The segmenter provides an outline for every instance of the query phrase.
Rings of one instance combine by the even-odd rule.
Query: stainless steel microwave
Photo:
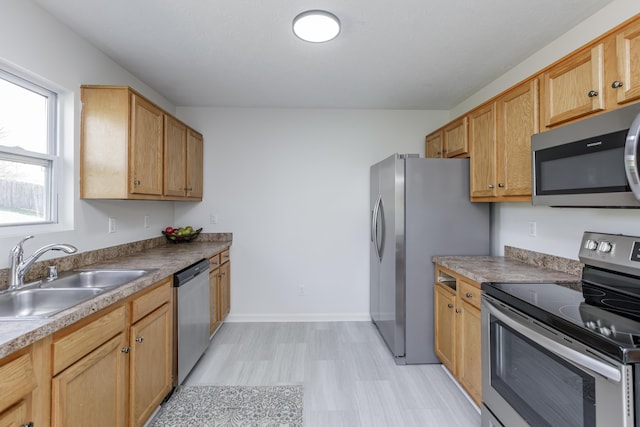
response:
[[[533,205],[565,207],[640,208],[640,179],[639,172],[640,104],[635,104],[548,131],[533,135],[531,140],[532,152],[533,194],[532,201]]]

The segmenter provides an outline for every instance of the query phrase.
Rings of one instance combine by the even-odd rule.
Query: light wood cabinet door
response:
[[[220,266],[220,304],[220,319],[222,320],[229,314],[230,310],[230,262],[226,262]]]
[[[457,340],[455,308],[456,298],[454,291],[442,284],[436,283],[434,288],[435,330],[435,353],[441,361],[449,370],[452,374],[456,375],[456,338]]]
[[[210,335],[214,334],[221,322],[221,314],[222,310],[220,306],[220,293],[221,295],[220,286],[220,271],[218,267],[214,269],[210,270],[209,276],[210,290],[209,294],[210,302]]]
[[[131,115],[131,140],[129,150],[130,156],[129,173],[131,178],[130,183],[130,190],[131,194],[162,195],[163,185],[163,111],[143,98],[133,93],[131,100],[132,104]]]
[[[617,78],[609,83],[616,92],[616,99],[618,104],[622,104],[640,99],[640,21],[636,21],[625,27],[621,32],[616,35],[617,76]]]
[[[481,370],[481,323],[480,310],[465,300],[460,300],[460,311],[458,315],[458,335],[459,339],[457,369],[457,378],[476,403],[481,404],[482,375]]]
[[[469,119],[469,136],[471,149],[470,172],[470,187],[471,197],[491,197],[496,196],[497,192],[496,183],[496,132],[495,103],[492,102],[473,111],[468,115]]]
[[[52,383],[52,426],[67,427],[83,427],[89,424],[98,427],[113,427],[125,425],[126,391],[126,366],[128,362],[128,356],[123,352],[123,348],[127,348],[126,333],[121,333],[100,346],[53,378]]]
[[[531,136],[539,131],[538,88],[538,79],[533,79],[524,84],[516,87],[499,98],[496,103],[497,107],[497,179],[498,195],[508,197],[521,196],[523,201],[529,201],[532,195],[531,150]]]
[[[452,122],[443,128],[443,157],[461,157],[468,156],[469,152],[468,143],[468,121],[467,116],[465,116]]]
[[[39,402],[37,393],[39,377],[44,384],[40,388],[48,387],[50,378],[45,378],[44,372],[39,372],[38,368],[44,370],[45,365],[41,365],[42,361],[33,352],[34,346],[30,346],[0,361],[0,427],[13,427],[28,425],[32,422],[36,425],[40,423],[45,426],[48,422],[48,402]]]
[[[169,115],[164,115],[164,194],[170,196],[176,196],[181,197],[185,195],[186,187],[187,153],[187,126]]]
[[[186,195],[187,197],[201,200],[203,195],[203,139],[202,135],[190,129],[189,128],[187,135],[187,143],[186,156],[187,160],[186,177]]]
[[[443,157],[442,152],[442,131],[438,131],[425,137],[425,157],[430,158],[439,158]]]
[[[603,87],[604,89],[604,44],[600,43],[589,49],[585,49],[562,61],[544,73],[542,79],[542,106],[544,110],[544,126],[550,127],[605,109]]]
[[[172,357],[173,335],[172,312],[170,304],[165,304],[133,325],[130,330],[130,387],[129,426],[142,426],[152,414],[172,388]]]

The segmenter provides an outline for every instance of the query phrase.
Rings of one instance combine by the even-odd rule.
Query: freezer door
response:
[[[371,301],[376,313],[372,318],[388,346],[397,359],[405,356],[405,323],[404,254],[404,160],[395,155],[372,167],[372,188],[377,187],[377,194],[371,193],[372,230],[371,243],[371,273],[378,275],[377,279],[372,275]]]

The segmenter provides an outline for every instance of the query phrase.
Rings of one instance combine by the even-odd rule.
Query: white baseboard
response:
[[[249,322],[321,322],[344,321],[371,321],[370,313],[321,313],[299,314],[237,314],[231,313],[223,320],[230,323]]]

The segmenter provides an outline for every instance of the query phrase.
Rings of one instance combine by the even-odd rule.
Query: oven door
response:
[[[610,426],[632,427],[634,418],[632,366],[618,363],[504,304],[487,295],[482,295],[482,315],[483,411],[489,410],[494,418],[503,425],[511,427],[528,426],[595,427]],[[492,425],[483,421],[485,427]]]

